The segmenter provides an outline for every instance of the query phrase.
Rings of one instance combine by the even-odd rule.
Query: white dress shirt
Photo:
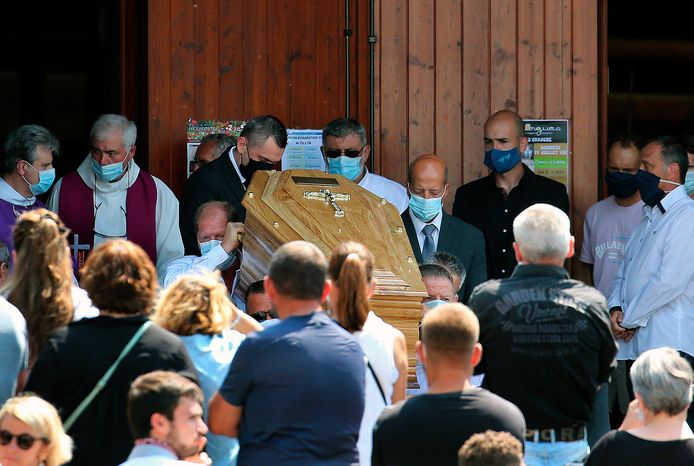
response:
[[[428,224],[432,224],[436,227],[432,234],[432,238],[434,242],[434,251],[436,251],[438,246],[438,241],[441,227],[442,219],[442,210],[430,222],[426,223],[419,219],[410,208],[409,214],[413,224],[418,240],[420,253],[422,251],[425,239],[425,236],[422,230]]]
[[[407,194],[407,190],[403,186],[396,182],[387,178],[371,173],[367,170],[366,174],[358,184],[361,187],[386,200],[397,208],[401,214],[407,209],[409,202],[409,198]]]
[[[163,284],[164,288],[168,286],[181,276],[187,274],[202,274],[213,271],[220,265],[229,259],[232,256],[226,252],[220,244],[213,248],[206,254],[202,256],[187,255],[170,262],[167,268]]]
[[[632,234],[627,244],[624,261],[619,269],[609,301],[609,308],[620,306],[625,314],[622,324],[625,328],[639,328],[630,342],[619,341],[618,359],[635,359],[645,351],[662,346],[669,346],[694,356],[694,201],[687,196],[684,186],[679,186],[668,194],[661,202],[665,214],[657,207],[644,206],[644,217]]]
[[[239,167],[234,157],[234,153],[237,151],[237,147],[235,145],[229,152],[229,157],[232,164],[245,190],[245,186],[246,180],[244,176],[242,175]]]

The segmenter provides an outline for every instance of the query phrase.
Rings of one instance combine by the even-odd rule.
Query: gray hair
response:
[[[452,274],[459,276],[462,284],[465,280],[466,276],[466,270],[463,264],[453,255],[444,251],[438,251],[431,255],[427,263],[439,265],[443,267]]]
[[[444,278],[451,282],[451,285],[453,285],[453,278],[451,274],[448,269],[441,265],[437,264],[430,263],[426,263],[419,266],[420,273],[423,279],[430,277],[435,278],[439,277]]]
[[[33,164],[37,157],[36,150],[40,145],[51,151],[54,157],[58,156],[60,148],[60,144],[56,137],[50,133],[47,129],[41,126],[31,124],[22,126],[13,131],[8,137],[4,147],[4,155],[2,158],[2,174],[8,174],[14,172],[17,164],[21,159]]]
[[[137,128],[134,122],[127,119],[125,116],[117,114],[103,114],[94,123],[91,128],[90,135],[90,140],[102,140],[107,136],[117,132],[121,132],[123,145],[127,149],[135,145],[137,134]]]
[[[685,410],[692,400],[692,384],[694,377],[692,369],[687,360],[681,356],[674,348],[663,347],[646,351],[639,356],[631,368],[630,375],[634,391],[639,394],[645,406],[655,414],[665,411],[668,415],[673,416]]]
[[[343,138],[356,133],[360,138],[360,142],[363,146],[367,144],[366,132],[364,126],[356,120],[351,118],[338,118],[328,123],[322,130],[322,140],[324,146],[327,137]]]
[[[212,133],[204,136],[200,141],[200,146],[204,143],[210,142],[214,142],[216,146],[215,151],[215,156],[218,157],[227,149],[237,143],[237,138],[233,136],[229,135],[225,133]]]
[[[563,211],[551,205],[539,203],[527,208],[516,217],[513,222],[513,229],[515,240],[518,245],[525,260],[529,263],[536,263],[546,260],[564,260],[569,252],[571,238],[569,218]]]

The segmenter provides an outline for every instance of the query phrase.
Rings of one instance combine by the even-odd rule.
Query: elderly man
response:
[[[203,393],[195,383],[174,372],[156,371],[139,376],[133,383],[128,393],[127,414],[131,431],[135,440],[135,445],[128,458],[121,466],[132,466],[210,464],[209,458],[201,451],[205,444],[205,435],[208,430],[203,420]],[[190,459],[190,461],[176,461],[180,459]]]
[[[327,261],[321,251],[313,244],[301,241],[294,241],[281,246],[272,257],[265,283],[265,288],[281,320],[278,324],[247,336],[237,352],[225,381],[209,405],[209,424],[212,432],[238,438],[240,445],[239,466],[268,464],[295,465],[345,465],[358,463],[357,441],[364,405],[365,364],[363,354],[357,341],[321,310],[321,304],[329,294],[331,285],[327,278]]]
[[[438,251],[444,251],[454,255],[467,271],[467,277],[461,296],[465,302],[475,286],[486,280],[487,276],[484,252],[484,239],[482,233],[470,224],[449,215],[443,211],[443,202],[449,191],[446,163],[434,154],[419,155],[410,165],[408,172],[408,187],[410,194],[409,207],[401,216],[418,263],[427,262],[432,254]]]
[[[17,219],[23,212],[45,206],[35,196],[46,192],[51,186],[55,178],[55,170],[52,165],[54,156],[58,155],[60,145],[58,141],[46,128],[36,125],[25,125],[16,129],[9,135],[5,144],[2,159],[0,183],[0,240],[6,244],[10,252],[13,250],[12,239],[12,229]]]
[[[457,465],[458,449],[471,435],[489,430],[510,432],[521,441],[525,436],[525,423],[520,410],[509,402],[485,390],[472,386],[469,379],[482,354],[482,347],[478,342],[479,324],[473,312],[462,304],[445,304],[434,309],[425,316],[421,330],[421,341],[417,342],[417,354],[426,367],[429,388],[426,394],[414,397],[385,409],[374,428],[372,460],[373,466],[439,465]]]
[[[526,150],[528,142],[524,134],[524,125],[520,115],[510,110],[502,110],[493,114],[486,122],[484,128],[484,163],[491,171],[489,176],[466,184],[457,190],[453,210],[453,215],[475,226],[483,232],[486,245],[487,275],[491,278],[502,278],[510,276],[516,264],[513,247],[513,236],[512,221],[522,211],[535,203],[547,203],[555,206],[568,214],[569,210],[569,200],[565,186],[553,180],[535,174],[521,162],[521,154]]]
[[[637,175],[641,198],[646,205],[644,211],[645,215],[630,237],[624,254],[625,258],[618,272],[609,301],[612,326],[615,335],[620,341],[618,359],[634,360],[645,351],[662,346],[675,347],[691,364],[694,360],[694,320],[690,316],[694,300],[694,228],[694,201],[688,197],[684,185],[688,162],[687,153],[683,146],[666,135],[650,141],[641,152],[642,168]]]
[[[186,183],[180,206],[180,230],[187,255],[196,255],[200,253],[196,238],[194,218],[198,207],[207,201],[216,200],[228,202],[237,213],[240,221],[245,221],[245,210],[241,202],[254,173],[259,170],[271,170],[276,163],[281,161],[287,142],[287,132],[283,122],[271,115],[264,115],[253,118],[245,123],[235,146],[230,147],[218,158],[193,173]]]
[[[236,144],[236,138],[230,135],[222,133],[213,133],[204,136],[201,140],[199,145],[196,150],[195,155],[195,159],[192,165],[192,172],[213,161],[220,157],[228,148]]]
[[[130,121],[123,115],[106,114],[99,117],[92,126],[90,134],[91,151],[78,168],[58,181],[49,198],[48,207],[59,215],[76,236],[72,239],[74,248],[83,247],[89,250],[110,239],[126,238],[142,247],[156,266],[159,277],[163,277],[170,261],[183,255],[183,247],[178,226],[178,202],[174,194],[162,181],[141,169],[135,162],[137,128],[134,122]],[[75,254],[78,267],[82,266],[87,255]]]
[[[475,290],[469,303],[480,319],[480,341],[485,351],[477,372],[485,372],[483,386],[518,406],[524,414],[528,428],[525,440],[526,463],[530,466],[541,465],[559,465],[582,460],[589,452],[586,429],[598,387],[607,381],[614,365],[616,345],[611,333],[605,298],[599,291],[569,277],[562,264],[574,254],[574,239],[571,235],[569,217],[558,208],[545,204],[536,204],[523,211],[513,222],[515,241],[513,245],[518,264],[510,278],[488,281]]]
[[[218,201],[209,201],[200,206],[195,214],[196,236],[201,255],[186,255],[169,263],[163,283],[166,288],[182,275],[192,273],[204,273],[215,270],[219,270],[228,290],[232,293],[238,267],[231,268],[240,259],[239,240],[239,235],[245,231],[243,223],[236,222],[236,213],[229,203]]]
[[[356,183],[363,188],[393,204],[401,214],[407,208],[408,202],[407,193],[404,187],[397,183],[384,177],[370,173],[366,167],[366,163],[370,155],[371,146],[367,144],[365,128],[358,121],[348,118],[338,118],[327,124],[323,129],[322,135],[323,145],[321,149],[328,173],[339,174]]]

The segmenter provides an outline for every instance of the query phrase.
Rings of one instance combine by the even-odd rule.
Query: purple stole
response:
[[[131,187],[127,189],[126,198],[126,229],[127,239],[139,245],[147,253],[154,264],[156,264],[156,210],[157,194],[156,187],[153,177],[141,169],[139,175]],[[76,170],[64,176],[60,189],[59,208],[59,215],[67,227],[71,228],[73,234],[79,235],[79,242],[87,244],[91,250],[94,243],[94,202],[93,191],[83,180]],[[76,268],[81,269],[88,253],[72,255],[77,259]],[[77,244],[71,246],[77,251]]]
[[[0,240],[6,244],[10,252],[14,249],[13,244],[12,231],[18,217],[25,212],[39,208],[46,207],[43,203],[37,199],[32,205],[26,206],[21,206],[15,205],[5,200],[0,199]]]

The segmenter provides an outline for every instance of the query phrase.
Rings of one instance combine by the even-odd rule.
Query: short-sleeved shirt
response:
[[[485,177],[466,184],[457,190],[452,211],[453,215],[471,224],[483,232],[486,248],[487,274],[490,279],[509,277],[517,264],[512,244],[514,240],[513,231],[513,219],[526,208],[538,203],[550,204],[569,214],[569,202],[566,187],[557,181],[535,174],[524,165],[524,174],[519,183],[507,195],[497,186],[493,173]]]
[[[18,309],[10,303],[4,298],[0,296],[0,356],[0,400],[0,406],[8,399],[12,397],[14,393],[19,373],[27,367],[28,356],[27,333],[25,320]]]
[[[690,466],[694,464],[694,438],[668,441],[656,441],[643,439],[623,431],[611,431],[603,436],[594,447],[584,466],[610,466],[614,465],[627,466],[651,466],[655,465],[672,466]]]
[[[580,258],[582,262],[593,265],[593,280],[595,287],[607,297],[609,297],[620,265],[624,257],[624,253],[629,237],[643,217],[643,208],[644,204],[641,200],[630,206],[624,207],[617,204],[613,195],[590,207],[587,212],[584,224],[584,235]]]
[[[226,379],[220,389],[220,395],[230,404],[243,408],[239,429],[240,452],[237,465],[349,465],[358,463],[357,442],[364,406],[365,363],[363,353],[356,339],[321,311],[308,315],[287,318],[263,331],[248,335],[237,352]]]
[[[373,442],[372,466],[438,465],[436,466],[457,465],[457,453],[464,442],[475,433],[481,433],[489,430],[509,432],[521,441],[524,440],[525,422],[520,410],[511,403],[484,389],[476,387],[466,391],[437,394],[421,394],[388,408],[382,413],[374,429]]]

